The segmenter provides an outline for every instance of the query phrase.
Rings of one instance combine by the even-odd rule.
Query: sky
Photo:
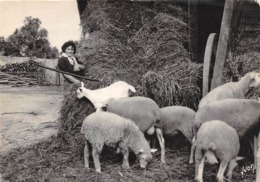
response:
[[[39,18],[41,22],[41,28],[45,28],[48,32],[49,41],[52,47],[56,47],[60,50],[63,43],[69,40],[73,40],[75,41],[80,39],[81,31],[80,23],[80,19],[77,7],[77,3],[76,0],[20,0],[0,0],[0,35],[6,38],[12,34],[13,34],[16,28],[21,28],[24,24],[23,22],[27,16],[31,16],[34,18]]]

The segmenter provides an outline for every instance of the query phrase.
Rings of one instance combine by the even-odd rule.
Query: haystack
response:
[[[81,18],[81,22],[83,30],[83,34],[88,33],[91,35],[86,39],[82,38],[77,52],[80,59],[87,67],[86,73],[86,77],[96,78],[102,81],[98,83],[85,82],[86,87],[92,89],[104,87],[118,80],[123,80],[134,86],[137,90],[137,95],[143,95],[152,98],[162,107],[170,105],[183,105],[196,108],[200,97],[200,89],[198,85],[202,72],[202,65],[189,61],[189,54],[186,49],[188,38],[187,14],[183,8],[175,4],[150,2],[148,3],[140,3],[117,1],[110,3],[100,3],[95,1],[89,3]],[[65,96],[61,110],[59,138],[62,138],[73,146],[78,146],[82,147],[80,142],[79,130],[83,120],[86,116],[94,111],[91,103],[87,100],[77,100],[75,87],[69,96]]]

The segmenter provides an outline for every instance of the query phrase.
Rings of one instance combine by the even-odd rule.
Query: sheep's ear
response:
[[[137,155],[139,155],[143,153],[144,151],[144,149],[140,149],[137,151]]]
[[[236,161],[243,160],[244,158],[245,157],[238,156],[237,158],[236,156]]]
[[[84,82],[81,82],[81,87],[84,87]]]
[[[252,72],[251,71],[250,76],[251,81],[256,79],[256,72]]]
[[[151,149],[151,153],[155,153],[158,149]]]
[[[249,84],[249,87],[254,87],[255,79],[256,81],[255,77],[251,77]]]

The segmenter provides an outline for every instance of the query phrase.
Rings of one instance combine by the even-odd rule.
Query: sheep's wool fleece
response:
[[[240,147],[240,145],[238,135],[235,129],[222,121],[218,120],[212,120],[214,121],[209,121],[203,124],[200,128],[197,134],[197,146],[203,150],[209,150],[209,149],[216,152],[216,156],[223,160],[229,161],[230,159],[235,158],[238,154]],[[211,149],[210,146],[211,143],[213,143],[215,147],[215,149]]]
[[[190,142],[192,140],[193,136],[192,128],[194,121],[196,112],[189,108],[181,106],[169,106],[160,109],[161,113],[161,122],[164,134],[167,135],[173,135],[177,133],[179,131],[183,133],[187,138]]]
[[[201,125],[201,124],[207,121],[216,120],[220,120],[226,123],[235,128],[238,133],[239,137],[241,137],[248,133],[248,132],[252,133],[256,130],[260,120],[260,101],[259,101],[252,99],[224,99],[226,100],[221,100],[213,102],[205,106],[197,111],[195,118],[195,122],[194,126],[198,129]]]
[[[160,117],[161,117],[160,113],[160,109],[158,105],[152,99],[145,97],[135,96],[137,97],[132,97],[119,99],[113,102],[109,103],[107,107],[108,111],[130,119],[136,123],[142,132],[144,132],[153,125],[156,124],[158,125],[158,122],[160,122]]]
[[[136,143],[141,142],[143,137],[144,138],[143,134],[139,129],[137,125],[132,121],[112,113],[106,112],[95,112],[87,117],[83,122],[83,124],[81,130],[81,134],[85,134],[86,140],[97,147],[101,147],[98,149],[102,150],[102,146],[105,144],[109,146],[113,146],[121,141],[128,139],[126,138],[131,138],[131,140],[136,140],[130,142]],[[131,136],[136,136],[134,137],[129,137]]]

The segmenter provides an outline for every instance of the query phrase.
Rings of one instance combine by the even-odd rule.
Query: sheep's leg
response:
[[[156,149],[156,142],[157,138],[155,134],[151,134],[153,135],[149,135],[149,138],[148,142],[151,148],[152,149]]]
[[[92,152],[92,154],[93,158],[96,171],[96,172],[101,173],[101,167],[99,157],[100,157],[100,153],[97,149],[93,147]]]
[[[228,164],[229,163],[225,161],[221,161],[221,162],[217,175],[217,181],[220,182],[224,182],[224,173],[226,168]]]
[[[205,159],[205,155],[204,157],[200,148],[197,148],[196,150],[195,157],[196,161],[195,159],[195,181],[199,182],[203,182],[203,171]]]
[[[237,165],[236,159],[232,159],[229,163],[228,167],[228,171],[227,176],[230,181],[232,178],[232,174],[234,169]]]
[[[155,133],[151,135],[150,135],[146,132],[147,133],[147,137],[146,138],[148,143],[151,148],[151,149],[155,149],[156,148],[156,144],[157,136]]]
[[[257,166],[257,151],[258,147],[257,144],[258,146],[257,142],[257,138],[258,140],[257,136],[254,136],[254,147],[253,145],[252,149],[254,153],[254,166]]]
[[[192,144],[191,149],[190,159],[189,163],[192,164],[194,163],[194,157],[196,146],[196,141],[197,131],[194,125],[192,128],[192,129],[194,136],[192,140]]]
[[[194,163],[194,155],[196,147],[196,144],[195,135],[192,140],[191,150],[189,163],[192,164]]]
[[[166,163],[165,158],[165,141],[163,137],[162,129],[160,128],[156,128],[156,130],[157,138],[158,138],[161,150],[161,161],[162,163]]]
[[[89,149],[88,144],[89,143],[85,142],[84,152],[84,156],[85,168],[89,169]]]
[[[129,152],[128,148],[121,148],[121,149],[123,156],[123,163],[122,167],[125,169],[129,169],[130,168],[129,165]]]
[[[149,128],[146,132],[148,135],[148,139],[147,140],[149,144],[152,149],[155,148],[155,142],[156,142],[154,138],[154,134],[155,130],[154,124],[153,126]]]

